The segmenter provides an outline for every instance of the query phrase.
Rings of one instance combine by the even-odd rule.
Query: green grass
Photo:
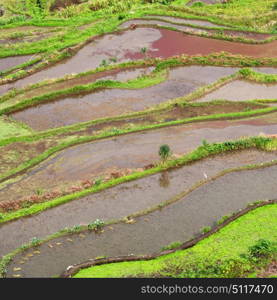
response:
[[[241,256],[241,254],[247,254],[249,247],[253,246],[259,239],[265,239],[273,242],[277,242],[277,204],[257,208],[229,224],[218,232],[203,240],[190,249],[183,250],[148,261],[140,261],[116,263],[97,266],[82,270],[73,277],[78,278],[89,278],[134,277],[139,276],[148,277],[159,276],[180,277],[184,278],[189,277],[236,277],[245,276],[249,272],[256,268],[257,261],[252,261],[247,257]]]
[[[14,121],[5,116],[0,116],[0,140],[3,139],[10,137],[13,137],[23,135],[31,134],[32,132],[32,130],[25,125]]]

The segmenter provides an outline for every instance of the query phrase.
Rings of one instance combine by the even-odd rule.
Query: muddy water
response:
[[[237,139],[241,137],[258,135],[261,133],[272,134],[276,134],[277,130],[277,112],[260,117],[245,120],[223,121],[206,122],[189,124],[149,131],[141,133],[135,133],[90,143],[79,145],[65,150],[30,170],[26,172],[24,176],[16,182],[5,187],[0,190],[0,201],[20,199],[27,195],[34,194],[39,188],[46,190],[63,187],[64,185],[71,186],[78,181],[100,176],[100,174],[109,169],[114,167],[119,168],[140,168],[159,159],[158,152],[160,144],[168,144],[174,153],[178,154],[182,154],[194,149],[200,145],[203,139],[205,139],[210,142],[219,142]]]
[[[273,153],[260,152],[255,150],[246,151],[219,156],[203,160],[190,165],[161,174],[158,174],[134,181],[134,182],[125,183],[110,189],[68,203],[46,211],[29,218],[23,218],[5,225],[0,226],[0,236],[5,237],[3,241],[0,245],[0,256],[5,254],[30,240],[33,237],[43,238],[66,227],[72,227],[78,224],[88,224],[98,218],[106,221],[114,219],[119,219],[138,211],[157,205],[162,202],[166,201],[187,190],[200,181],[204,179],[204,171],[209,178],[214,176],[225,169],[238,167],[242,165],[255,164],[277,159],[277,152]]]
[[[275,67],[257,67],[259,68],[254,68],[252,69],[258,72],[269,74],[277,74],[277,67],[273,68]]]
[[[260,57],[277,57],[277,41],[265,44],[260,45],[254,44],[246,44],[214,39],[203,37],[187,35],[181,32],[178,32],[165,29],[160,29],[162,36],[159,40],[152,43],[152,48],[148,50],[148,55],[158,57],[169,57],[169,56],[185,54],[190,55],[207,55],[211,53],[224,51],[233,54],[239,54],[247,56]],[[138,59],[144,56],[140,53],[136,54],[129,53],[129,57]]]
[[[219,219],[247,206],[248,203],[264,199],[274,199],[276,195],[277,166],[273,166],[262,169],[230,173],[208,184],[204,185],[177,202],[161,210],[136,219],[136,224],[119,224],[106,229],[103,234],[85,233],[81,235],[77,234],[55,239],[35,249],[30,250],[17,256],[14,261],[8,268],[8,276],[19,274],[24,277],[49,277],[58,275],[70,265],[82,262],[98,256],[138,255],[154,253],[160,250],[163,246],[176,241],[185,241],[197,234],[203,227],[212,226]],[[13,267],[21,267],[20,271],[14,272]],[[39,250],[38,254],[33,251]]]
[[[151,57],[160,57],[164,58],[176,55],[186,54],[189,55],[206,55],[211,53],[225,51],[230,53],[256,57],[277,57],[277,41],[261,45],[257,45],[238,43],[195,36],[187,35],[183,33],[164,29],[144,28],[136,28],[138,29],[125,31],[120,34],[110,34],[98,39],[84,47],[72,58],[54,66],[11,84],[0,86],[0,95],[12,88],[20,88],[28,84],[35,83],[41,80],[60,77],[73,73],[80,73],[98,67],[102,61],[111,58],[116,57],[118,62],[140,59],[144,58],[146,54],[141,53],[142,48],[148,48],[147,55]]]
[[[277,84],[262,84],[253,82],[249,82],[241,80],[236,80],[227,84],[213,92],[212,92],[197,100],[197,102],[205,102],[218,99],[223,99],[233,101],[244,101],[258,99],[277,99]]]
[[[175,23],[184,24],[189,24],[198,26],[202,26],[223,28],[226,26],[216,24],[208,21],[202,20],[187,19],[176,17],[167,16],[161,15],[150,15],[145,17],[150,18],[158,18],[167,21]]]
[[[129,51],[136,54],[143,47],[151,48],[152,43],[161,37],[161,33],[157,30],[140,29],[135,31],[129,31],[119,34],[108,34],[90,43],[84,47],[75,55],[70,59],[23,79],[8,85],[0,86],[0,94],[3,93],[12,88],[18,88],[44,80],[61,77],[74,73],[75,74],[94,69],[100,66],[103,60],[109,60],[109,58],[116,58],[118,62],[128,61],[131,59],[124,55]]]
[[[170,72],[168,80],[160,84],[147,88],[135,90],[111,89],[107,89],[85,95],[72,97],[47,103],[37,106],[12,114],[12,117],[26,123],[35,130],[44,130],[55,127],[60,127],[104,117],[109,117],[135,111],[139,111],[168,100],[183,96],[190,93],[201,86],[212,83],[222,77],[235,73],[238,68],[233,68],[191,66],[173,69]]]
[[[19,56],[3,58],[0,58],[0,71],[3,71],[11,68],[21,64],[28,61],[29,60],[33,58],[33,56],[31,55],[27,55],[25,56]]]
[[[8,101],[0,104],[0,110],[8,106],[13,105],[25,99],[31,98],[36,96],[45,94],[50,93],[57,90],[61,90],[71,88],[78,85],[83,85],[98,81],[99,80],[108,80],[123,81],[127,81],[138,77],[144,75],[150,74],[154,69],[154,67],[150,67],[146,68],[142,68],[130,69],[130,68],[125,70],[117,69],[86,75],[80,77],[69,79],[65,81],[49,84],[25,92],[14,97]]]

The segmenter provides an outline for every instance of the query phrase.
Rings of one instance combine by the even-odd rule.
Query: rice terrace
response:
[[[0,0],[0,278],[254,278],[277,278],[277,0]]]

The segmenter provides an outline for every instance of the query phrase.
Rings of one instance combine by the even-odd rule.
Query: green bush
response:
[[[259,239],[256,244],[250,247],[249,248],[248,250],[250,257],[255,258],[262,258],[267,257],[272,253],[273,247],[273,243],[270,241],[263,239]]]
[[[159,151],[159,155],[164,162],[170,155],[171,153],[170,147],[168,145],[164,144],[165,145],[161,145]]]

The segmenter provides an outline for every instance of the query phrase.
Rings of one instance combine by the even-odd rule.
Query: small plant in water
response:
[[[99,186],[102,182],[102,180],[103,179],[100,178],[96,179],[94,184],[95,186]]]
[[[209,142],[208,144],[207,140],[203,139],[202,142],[202,144],[205,148],[209,146]]]
[[[148,49],[146,47],[143,47],[143,49],[142,47],[140,51],[146,58],[147,56]]]
[[[97,219],[96,220],[88,225],[88,229],[90,230],[99,231],[104,225],[105,224],[103,220]]]
[[[36,246],[40,243],[40,239],[39,239],[36,237],[35,237],[31,239],[31,244],[32,246]]]
[[[72,232],[76,232],[80,231],[81,227],[80,225],[75,225],[71,230]]]
[[[210,226],[206,226],[208,227],[204,227],[201,231],[203,231],[201,232],[205,234],[206,233],[210,231],[211,231],[211,227]]]
[[[168,245],[161,248],[161,251],[172,250],[177,248],[181,246],[182,244],[183,243],[179,241],[175,241],[177,242],[174,242]]]
[[[100,67],[105,67],[109,65],[110,64],[106,61],[108,60],[103,59],[100,64]]]
[[[44,190],[42,189],[37,189],[36,192],[37,195],[40,196],[44,193]]]
[[[159,149],[159,155],[162,160],[162,161],[166,161],[169,157],[171,155],[171,151],[169,146],[166,144],[162,145],[161,145]]]
[[[109,61],[112,63],[116,63],[117,62],[117,58],[115,57],[111,57],[113,58],[109,58]]]

